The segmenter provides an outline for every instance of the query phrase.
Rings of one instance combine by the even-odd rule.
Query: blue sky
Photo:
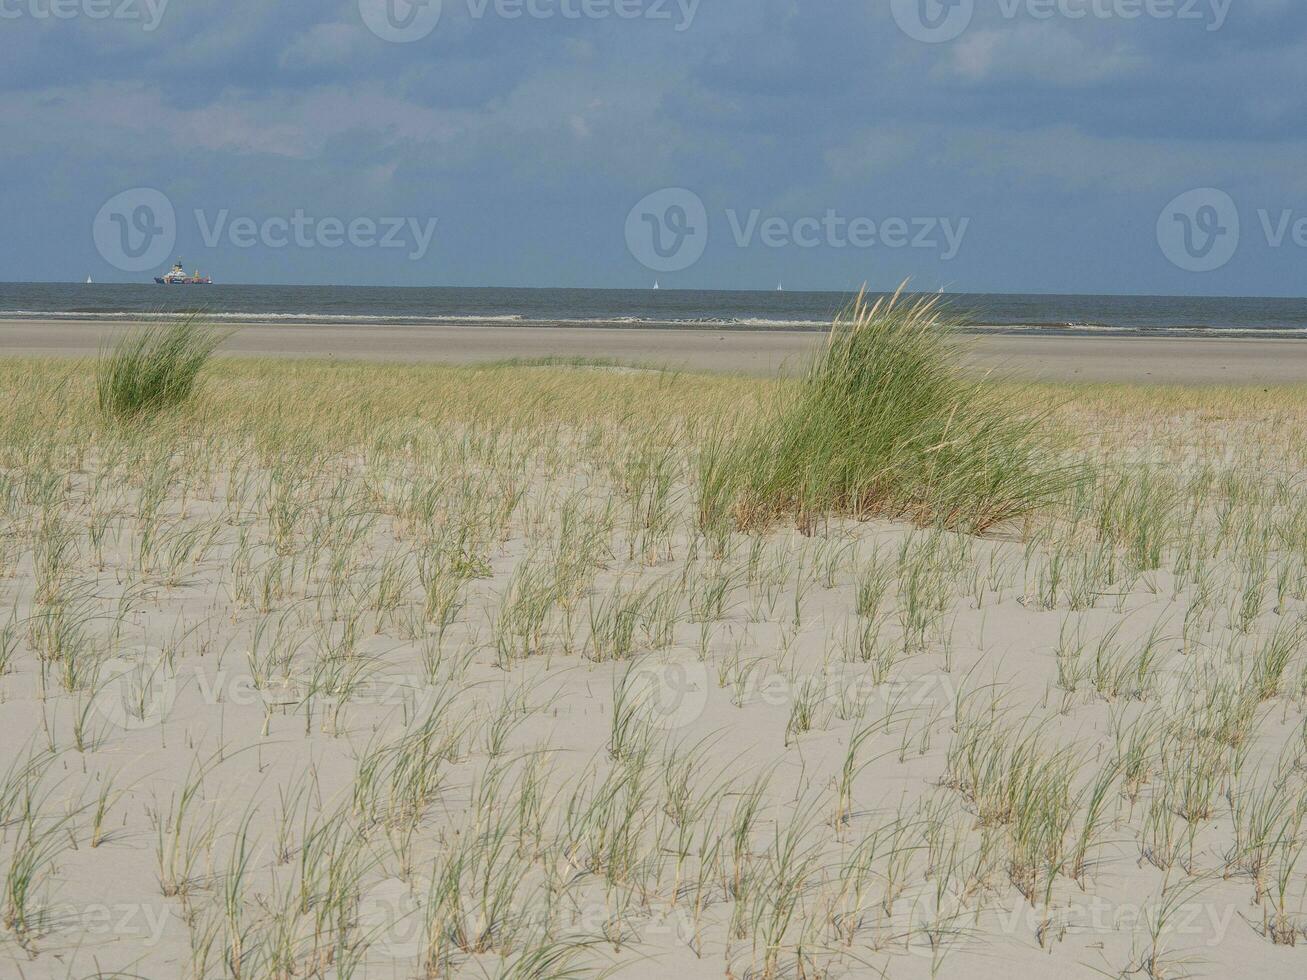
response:
[[[595,0],[463,0],[410,9],[407,0],[0,0],[0,208],[0,280],[146,281],[179,255],[225,282],[564,286],[726,288],[852,289],[862,281],[956,291],[1307,295],[1307,15],[1302,0],[947,0]],[[136,187],[159,192],[175,212],[168,256],[146,270],[124,268],[105,235],[134,235],[132,197],[116,220],[105,203]],[[1175,236],[1188,225],[1237,245],[1197,272],[1174,260]],[[684,188],[703,213],[632,210],[664,188]],[[1186,217],[1167,213],[1172,201],[1197,188],[1214,188],[1213,206]],[[678,246],[677,228],[692,227],[691,250],[660,264],[641,234]],[[378,35],[409,18],[423,36],[400,43]],[[284,231],[298,216],[311,224],[298,241]],[[929,23],[942,23],[944,38],[920,39]]]

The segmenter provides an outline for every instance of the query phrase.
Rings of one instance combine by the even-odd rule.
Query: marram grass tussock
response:
[[[738,528],[762,528],[784,517],[793,517],[805,528],[824,515],[896,517],[943,527],[978,532],[1041,507],[1080,477],[1077,468],[1067,466],[1056,452],[1043,413],[1016,410],[1010,400],[983,379],[959,370],[957,344],[936,298],[906,299],[901,292],[869,303],[864,293],[835,320],[826,343],[799,384],[780,389],[774,407],[733,439],[710,442],[703,455],[701,482],[704,519],[731,514]]]
[[[96,373],[98,403],[102,414],[121,420],[134,419],[182,404],[193,394],[201,371],[228,334],[207,324],[197,315],[142,323],[101,353]]]

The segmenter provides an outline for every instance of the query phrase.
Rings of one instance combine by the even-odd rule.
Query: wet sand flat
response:
[[[763,376],[798,370],[822,335],[803,331],[709,330],[439,325],[289,324],[268,322],[246,324],[226,342],[225,351],[238,356],[315,357],[355,360],[465,364],[516,358],[583,357],[694,371],[731,372]],[[1263,339],[1148,338],[1133,336],[1058,336],[1023,334],[993,334],[974,337],[971,364],[1032,380],[1056,382],[1275,385],[1307,383],[1307,344],[1297,340]],[[94,356],[106,339],[129,328],[126,323],[102,321],[13,320],[0,322],[0,356]]]

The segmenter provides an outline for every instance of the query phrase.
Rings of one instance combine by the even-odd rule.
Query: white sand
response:
[[[3,813],[5,868],[21,850],[23,785],[31,785],[44,841],[27,932],[0,930],[0,974],[27,977],[192,975],[195,947],[212,937],[207,976],[223,976],[224,950],[239,936],[246,977],[270,977],[278,926],[291,931],[301,972],[313,951],[330,868],[355,870],[357,977],[417,976],[433,877],[457,852],[496,863],[464,868],[462,927],[477,931],[485,882],[507,895],[501,914],[521,931],[487,936],[515,956],[543,930],[596,943],[581,961],[637,978],[764,976],[768,928],[778,929],[778,975],[918,977],[1102,976],[1139,971],[1155,953],[1157,976],[1199,969],[1211,976],[1297,975],[1303,954],[1262,934],[1267,904],[1237,860],[1230,799],[1250,800],[1285,758],[1291,797],[1302,803],[1300,650],[1255,719],[1240,776],[1205,787],[1212,814],[1190,825],[1152,781],[1113,780],[1079,883],[1064,868],[1033,906],[1019,894],[1009,856],[1013,824],[981,820],[957,754],[971,719],[999,696],[1005,725],[1029,733],[1081,795],[1115,757],[1114,731],[1144,733],[1150,720],[1192,727],[1194,664],[1219,670],[1228,649],[1255,654],[1304,607],[1296,591],[1282,616],[1267,595],[1241,634],[1230,629],[1246,575],[1229,552],[1211,560],[1211,624],[1180,640],[1196,602],[1194,582],[1176,579],[1174,548],[1160,571],[1133,569],[1122,551],[1087,578],[1079,570],[1098,547],[931,535],[897,524],[836,522],[811,539],[781,528],[759,540],[737,535],[722,562],[690,542],[688,486],[673,484],[666,531],[614,485],[597,457],[560,434],[530,445],[465,443],[451,430],[392,438],[377,455],[335,460],[318,474],[295,462],[272,475],[250,455],[216,453],[211,477],[171,485],[158,508],[157,551],[143,561],[143,493],[161,460],[86,461],[53,494],[73,541],[61,564],[40,524],[39,483],[13,483],[31,462],[6,469],[8,533],[28,530],[0,596],[14,610],[10,672],[0,681],[5,767],[55,748],[31,782],[11,776]],[[523,568],[547,569],[567,511],[599,535],[569,620],[557,606],[525,659],[503,660],[506,616]],[[417,564],[433,546],[413,517],[424,487],[439,488],[435,524],[491,529],[468,544],[474,575],[444,636],[423,619]],[[623,681],[651,747],[640,782],[617,788],[607,829],[583,817],[614,772],[614,702]],[[679,745],[700,810],[678,825],[664,763]],[[765,776],[759,811],[738,862],[725,850],[746,789]],[[876,617],[856,616],[858,579],[876,566],[888,570],[888,594]],[[41,677],[50,621],[29,618],[57,607],[79,624]],[[107,658],[94,689],[68,693],[59,679],[90,651]],[[608,613],[643,596],[629,654],[618,651]],[[417,812],[395,745],[417,752],[429,781]],[[1060,687],[1057,649],[1080,637],[1076,691]],[[498,956],[454,952],[457,976],[495,975]],[[111,806],[98,847],[90,839],[95,798],[112,777]],[[837,818],[839,773],[857,737],[849,811]],[[528,760],[541,761],[538,811],[521,802]],[[203,773],[178,835],[174,814],[189,773]],[[1177,835],[1163,870],[1151,813]],[[937,596],[919,643],[909,640],[912,605],[930,607]],[[1176,912],[1155,946],[1146,925],[1169,902]],[[497,852],[483,835],[506,819],[509,846]],[[1241,436],[1226,432],[1245,466],[1257,466]],[[736,869],[744,875],[746,899],[723,889]],[[789,881],[799,897],[792,913],[777,905]],[[356,541],[345,535],[351,514],[368,516]],[[683,825],[688,855],[678,872],[674,844]],[[66,605],[34,602],[44,581]],[[1290,894],[1298,917],[1304,880],[1294,872]],[[188,528],[211,546],[187,557]],[[1073,841],[1084,819],[1082,794],[1066,838]],[[877,624],[863,660],[858,643],[868,622]],[[160,886],[171,872],[186,884],[181,895]],[[108,515],[100,554],[91,532]],[[659,596],[671,618],[659,636]],[[352,617],[358,645],[342,642]],[[636,864],[620,864],[627,838]]]

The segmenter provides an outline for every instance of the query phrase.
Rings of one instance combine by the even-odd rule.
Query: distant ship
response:
[[[89,275],[86,280],[86,284],[93,284],[92,278]]]
[[[154,278],[157,284],[185,284],[189,285],[198,284],[212,284],[212,280],[207,276],[201,276],[197,269],[193,275],[188,275],[184,270],[182,263],[179,259],[170,272],[163,276]]]
[[[659,281],[655,281],[655,283],[653,287],[654,290],[659,290],[661,289]]]

